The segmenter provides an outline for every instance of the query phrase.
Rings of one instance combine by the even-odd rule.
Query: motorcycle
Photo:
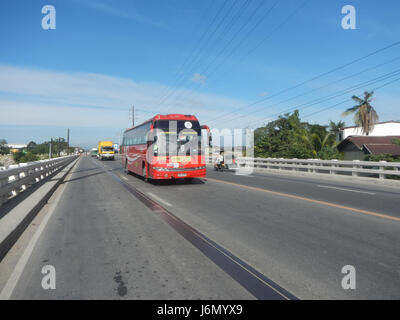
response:
[[[214,165],[214,169],[217,171],[224,171],[224,169],[226,169],[225,163],[221,162],[223,163],[217,163]]]
[[[232,161],[228,163],[224,162],[220,163],[215,163],[214,168],[217,171],[235,171],[239,169],[239,167],[237,163],[233,158]]]

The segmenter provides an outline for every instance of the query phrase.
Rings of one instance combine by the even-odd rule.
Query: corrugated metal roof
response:
[[[366,144],[392,144],[392,139],[396,138],[400,139],[400,136],[349,136],[338,145],[338,147],[343,144],[344,145],[350,142],[357,146],[361,151],[363,145]]]
[[[351,144],[355,145],[359,150],[363,150],[365,148],[369,153],[374,154],[383,154],[383,153],[395,155],[400,155],[400,145],[393,144],[393,139],[400,139],[400,136],[350,136],[343,140],[337,147],[340,152],[346,145]]]
[[[365,144],[364,146],[369,153],[374,155],[381,154],[387,154],[396,155],[394,156],[400,155],[400,145],[388,144]]]

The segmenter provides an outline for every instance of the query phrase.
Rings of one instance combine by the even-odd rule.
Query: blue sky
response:
[[[197,115],[201,122],[216,128],[230,128],[255,127],[296,106],[301,106],[300,113],[307,121],[324,124],[332,120],[343,120],[340,115],[345,108],[353,105],[350,101],[339,104],[354,94],[358,95],[397,79],[395,71],[400,69],[400,44],[305,84],[277,95],[282,91],[400,40],[400,2],[393,0],[380,1],[300,0],[170,0],[112,1],[108,0],[20,1],[5,0],[0,2],[0,137],[11,143],[41,142],[51,137],[66,136],[67,127],[71,127],[71,144],[87,147],[95,146],[98,140],[111,139],[117,142],[120,134],[129,124],[129,107],[135,103],[137,120],[142,121],[157,113],[191,113]],[[376,91],[374,103],[381,120],[400,120],[399,95],[399,80]],[[345,30],[341,27],[342,7],[349,4],[356,8],[356,30]],[[56,10],[56,30],[42,30],[42,6],[52,4]],[[346,117],[346,124],[353,124],[352,117]],[[384,76],[375,82],[366,82]]]

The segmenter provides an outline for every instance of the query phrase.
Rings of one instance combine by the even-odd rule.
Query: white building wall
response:
[[[387,122],[389,123],[376,124],[373,129],[369,134],[369,136],[400,136],[400,122]],[[342,131],[342,139],[346,139],[349,136],[365,136],[366,134],[362,132],[362,131],[361,127],[354,127],[352,128],[344,128]]]

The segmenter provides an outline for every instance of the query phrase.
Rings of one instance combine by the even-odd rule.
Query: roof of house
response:
[[[370,154],[385,154],[400,155],[400,145],[393,144],[392,140],[395,138],[400,139],[400,136],[349,136],[340,143],[337,147],[340,152],[343,148],[350,143],[356,146],[360,150],[366,149]]]
[[[6,145],[8,148],[15,149],[20,149],[25,148],[28,146],[25,144],[8,144]]]
[[[398,156],[400,155],[400,145],[390,144],[365,144],[364,147],[369,153],[374,155],[379,154],[389,154],[393,155]]]
[[[400,125],[400,121],[389,120],[391,121],[378,122],[374,124],[376,125],[390,123],[399,123]],[[346,129],[357,128],[361,126],[346,126],[348,127],[343,127],[339,129],[341,130]]]

